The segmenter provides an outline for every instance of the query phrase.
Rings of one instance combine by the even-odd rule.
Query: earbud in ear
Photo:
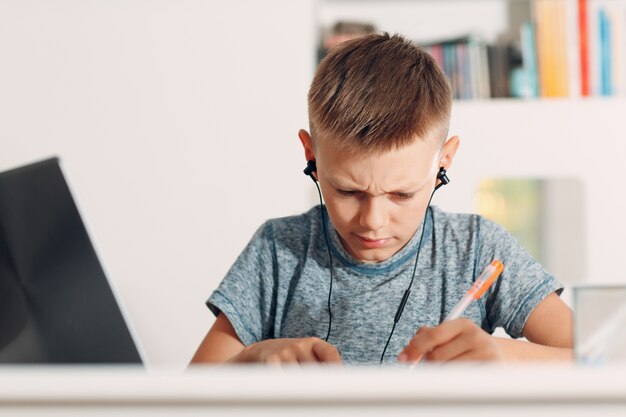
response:
[[[317,182],[317,180],[312,174],[317,171],[316,164],[315,160],[309,160],[308,159],[306,168],[303,170],[304,174],[310,177],[315,182]]]
[[[435,190],[436,190],[442,186],[448,184],[450,181],[448,177],[447,176],[447,172],[444,167],[440,167],[440,169],[437,175],[437,179],[439,180],[439,184],[436,185]]]

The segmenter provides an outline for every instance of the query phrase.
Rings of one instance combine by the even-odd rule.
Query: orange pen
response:
[[[504,266],[499,260],[494,260],[486,267],[465,295],[455,306],[445,318],[444,322],[456,319],[460,317],[473,300],[477,300],[484,294],[502,273]]]

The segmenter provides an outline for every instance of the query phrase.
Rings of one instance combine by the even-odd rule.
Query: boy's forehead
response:
[[[372,181],[415,186],[428,179],[436,163],[440,147],[437,141],[418,139],[405,146],[387,151],[382,151],[366,153],[359,153],[344,149],[329,140],[319,140],[316,145],[316,157],[318,164],[334,182],[360,184]]]
[[[364,147],[360,149],[355,149],[341,146],[341,141],[334,138],[321,135],[317,135],[313,140],[314,151],[317,159],[323,159],[332,160],[336,159],[357,161],[382,159],[391,156],[398,158],[406,157],[411,158],[422,156],[430,157],[436,153],[441,149],[442,141],[437,137],[429,136],[431,137],[422,138],[416,135],[408,145],[393,148],[386,150],[371,150]]]

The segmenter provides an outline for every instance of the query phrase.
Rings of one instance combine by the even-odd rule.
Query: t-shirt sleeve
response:
[[[529,316],[540,302],[553,292],[560,294],[563,289],[562,285],[535,260],[508,231],[494,222],[479,217],[478,250],[475,274],[475,279],[485,267],[495,259],[500,260],[504,265],[504,270],[500,276],[485,295],[485,305],[487,316],[487,331],[493,332],[496,328],[501,327],[513,338],[522,337],[522,332]]]
[[[256,232],[246,247],[236,260],[218,287],[211,295],[206,303],[208,307],[216,316],[221,312],[228,318],[239,338],[245,346],[271,337],[274,310],[272,310],[275,286],[276,258],[271,224],[266,221]]]

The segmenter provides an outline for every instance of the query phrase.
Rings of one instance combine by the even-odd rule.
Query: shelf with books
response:
[[[455,98],[460,100],[505,97],[530,98],[596,96],[626,96],[626,0],[403,0],[318,0],[316,23],[319,34],[319,56],[338,42],[367,32],[380,31],[403,34],[421,45],[430,52],[449,77]]]

